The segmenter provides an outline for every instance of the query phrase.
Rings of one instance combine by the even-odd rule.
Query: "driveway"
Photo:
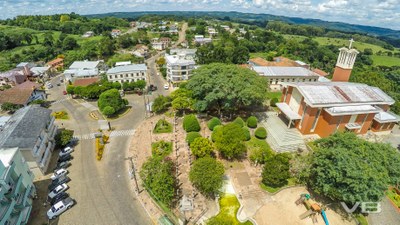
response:
[[[96,161],[94,139],[81,140],[75,148],[73,155],[72,165],[68,168],[71,181],[67,184],[71,187],[67,192],[75,199],[77,203],[74,207],[63,214],[58,219],[51,221],[51,224],[93,224],[116,225],[135,224],[139,225],[146,224],[152,224],[145,211],[134,195],[133,188],[130,184],[126,160],[125,161],[130,136],[111,137],[101,161]],[[66,110],[70,116],[70,120],[62,123],[58,121],[59,126],[74,130],[76,135],[83,135],[98,132],[99,125],[97,121],[89,117],[90,110],[86,107],[72,99],[69,99],[61,93],[65,88],[63,84],[60,86],[55,86],[48,92],[50,93],[49,100],[60,100],[51,107],[57,110]],[[143,99],[134,96],[129,98],[132,108],[128,114],[118,120],[111,122],[112,126],[119,130],[135,129],[138,124],[144,119],[144,108]],[[31,224],[35,224],[35,218],[31,218],[32,220]]]

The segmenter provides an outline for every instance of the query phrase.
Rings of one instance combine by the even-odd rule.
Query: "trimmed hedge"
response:
[[[244,120],[240,117],[238,117],[232,122],[235,123],[241,126],[242,127],[246,126],[245,125],[245,124]]]
[[[186,115],[183,120],[183,127],[186,132],[191,132],[195,131],[197,132],[201,130],[200,125],[195,115],[191,114],[190,115]]]
[[[254,116],[250,116],[247,120],[247,126],[251,128],[255,128],[257,127],[258,119]]]
[[[279,99],[277,98],[273,98],[272,100],[271,98],[270,104],[271,106],[276,107],[276,103],[280,102],[279,101]]]
[[[264,127],[261,127],[257,128],[255,132],[255,136],[260,139],[265,139],[267,136],[267,132],[265,128]]]
[[[249,129],[246,127],[241,128],[243,129],[245,138],[245,141],[249,141],[251,139],[251,135]]]
[[[211,135],[211,138],[213,142],[215,142],[215,138],[217,134],[223,127],[222,125],[219,125],[215,126]]]
[[[186,142],[190,145],[196,138],[201,137],[203,137],[197,132],[189,132],[186,137]]]
[[[210,130],[213,131],[214,127],[218,125],[221,125],[221,121],[216,117],[213,117],[212,119],[208,121],[207,125]]]

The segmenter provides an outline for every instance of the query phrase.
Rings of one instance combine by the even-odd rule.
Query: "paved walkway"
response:
[[[370,224],[373,225],[396,225],[400,224],[400,212],[396,210],[390,201],[385,197],[381,202],[381,209],[382,209],[381,213],[373,214],[369,214],[368,219]]]

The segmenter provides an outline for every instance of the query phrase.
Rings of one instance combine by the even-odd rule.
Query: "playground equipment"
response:
[[[300,219],[304,219],[308,217],[309,217],[312,219],[313,223],[318,223],[317,216],[317,214],[321,214],[326,225],[329,225],[329,221],[328,220],[325,212],[318,203],[311,199],[311,196],[308,194],[301,194],[300,198],[295,202],[296,205],[303,204],[305,205],[308,210],[299,216]]]

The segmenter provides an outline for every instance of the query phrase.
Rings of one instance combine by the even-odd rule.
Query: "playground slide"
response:
[[[326,214],[324,210],[323,211],[322,209],[321,214],[326,225],[329,225],[329,221],[328,220]]]

